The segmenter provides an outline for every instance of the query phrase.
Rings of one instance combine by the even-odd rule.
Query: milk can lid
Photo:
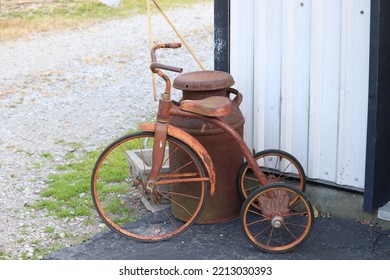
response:
[[[233,77],[229,73],[221,71],[198,71],[194,72],[190,72],[182,74],[176,77],[173,83],[173,87],[177,89],[189,91],[202,91],[217,90],[227,88],[231,86],[235,83]]]

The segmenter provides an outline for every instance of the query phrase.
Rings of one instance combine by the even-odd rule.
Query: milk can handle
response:
[[[241,93],[237,90],[233,88],[228,88],[227,91],[227,96],[228,98],[231,93],[235,95],[236,95],[234,99],[232,101],[238,106],[240,105],[243,99],[243,97]]]

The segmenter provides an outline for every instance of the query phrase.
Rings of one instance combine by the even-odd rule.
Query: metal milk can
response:
[[[209,124],[206,124],[200,120],[191,119],[180,117],[172,117],[171,123],[187,132],[193,136],[203,145],[210,155],[213,161],[216,172],[216,191],[213,197],[207,196],[205,206],[196,223],[205,224],[217,223],[231,220],[239,216],[240,210],[242,203],[238,190],[237,183],[237,178],[239,171],[244,159],[242,152],[234,140],[221,129]],[[244,118],[239,108],[242,99],[240,94],[236,90],[230,87],[234,84],[234,79],[229,73],[218,71],[199,71],[181,74],[173,81],[173,87],[182,90],[183,95],[182,100],[190,99],[197,100],[212,96],[224,96],[237,95],[233,100],[234,108],[232,115],[221,118],[231,126],[243,137]],[[173,209],[173,214],[180,219],[185,216],[181,208]]]

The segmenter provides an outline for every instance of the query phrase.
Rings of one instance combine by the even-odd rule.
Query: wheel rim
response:
[[[92,191],[95,207],[103,220],[110,228],[126,236],[144,241],[156,241],[170,238],[182,232],[195,221],[199,215],[204,204],[206,189],[208,182],[204,169],[194,152],[178,140],[168,137],[163,167],[152,189],[147,188],[148,175],[151,164],[151,156],[154,138],[152,133],[138,133],[118,140],[108,147],[96,163],[92,179]]]
[[[251,243],[266,252],[282,253],[292,250],[300,245],[309,235],[312,229],[314,216],[312,207],[310,203],[305,197],[303,193],[287,185],[278,183],[261,188],[251,195],[245,202],[241,211],[241,224],[244,234]],[[268,196],[273,196],[276,192],[284,194],[290,200],[296,201],[292,206],[288,200],[272,198]]]

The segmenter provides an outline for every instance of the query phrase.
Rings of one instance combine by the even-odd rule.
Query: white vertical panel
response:
[[[321,180],[362,189],[364,185],[368,98],[370,0],[256,0],[244,1],[232,0],[232,35],[231,70],[237,82],[237,88],[245,94],[245,104],[241,107],[246,117],[246,141],[251,141],[249,130],[253,127],[254,146],[258,150],[269,148],[278,148],[288,151],[297,157],[302,164],[309,178]],[[249,92],[254,91],[254,97]]]
[[[342,36],[341,51],[342,55],[341,64],[341,80],[340,95],[338,151],[337,166],[337,183],[343,185],[350,185],[360,188],[364,188],[366,143],[368,99],[369,53],[370,4],[370,1],[364,0],[344,0],[342,7]]]
[[[255,41],[254,45],[256,56],[255,54],[254,83],[254,111],[256,116],[254,120],[254,145],[257,151],[269,148],[280,148],[280,108],[281,86],[281,68],[282,38],[282,0],[261,0],[256,2],[255,11]]]
[[[341,0],[318,0],[312,2],[311,59],[310,86],[310,111],[309,142],[308,177],[312,178],[335,182],[336,178],[338,143],[337,144],[338,134],[339,98],[340,76],[341,15]]]
[[[253,83],[254,77],[253,73],[254,69],[254,50],[253,46],[254,34],[254,6],[255,0],[249,0],[243,1],[235,0],[231,0],[231,72],[236,82],[236,87],[244,96],[243,102],[240,108],[243,112],[245,119],[244,137],[249,147],[253,147],[253,104]]]
[[[254,7],[255,14],[254,21],[254,28],[256,31],[254,34],[254,50],[255,54],[254,63],[254,85],[254,101],[253,105],[254,113],[253,144],[253,148],[257,151],[261,150],[265,145],[265,135],[272,132],[267,131],[266,124],[266,101],[267,93],[266,86],[267,82],[266,75],[267,71],[266,50],[267,45],[266,34],[267,19],[266,18],[267,12],[266,3],[268,1],[262,0],[260,1],[256,1]]]
[[[309,85],[310,57],[310,17],[311,1],[285,0],[282,6],[283,27],[282,54],[282,84],[281,107],[281,149],[291,153],[295,155],[304,167],[307,167],[308,138],[308,123]]]

